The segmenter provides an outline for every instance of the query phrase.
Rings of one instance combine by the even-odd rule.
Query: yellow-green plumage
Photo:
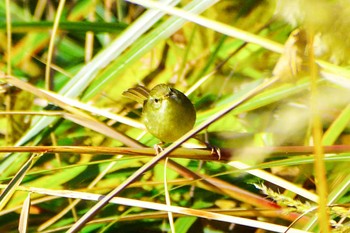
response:
[[[165,84],[159,84],[150,91],[148,97],[144,97],[142,116],[142,120],[148,131],[150,133],[159,139],[164,142],[172,142],[176,140],[193,128],[196,118],[196,112],[192,103],[183,93]],[[134,88],[122,93],[132,99],[136,100],[133,96],[138,90]],[[137,95],[139,99],[141,95]],[[142,88],[143,92],[146,89]]]

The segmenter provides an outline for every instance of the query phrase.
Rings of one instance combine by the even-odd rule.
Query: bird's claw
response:
[[[157,143],[159,144],[155,144],[153,147],[156,153],[156,155],[160,154],[163,150],[162,145],[164,144],[162,143]]]
[[[215,146],[210,145],[209,143],[205,143],[208,149],[211,149],[211,155],[219,157],[218,158],[218,160],[221,160],[221,152],[220,148],[219,148]]]
[[[221,152],[220,148],[213,146],[211,148],[211,155],[215,155],[218,156],[218,160],[221,160]]]

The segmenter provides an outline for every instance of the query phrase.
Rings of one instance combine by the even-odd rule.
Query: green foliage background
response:
[[[96,203],[88,200],[90,193],[105,194],[117,186],[149,160],[145,149],[160,141],[145,132],[140,120],[141,106],[122,96],[123,91],[140,84],[150,88],[160,83],[167,83],[186,93],[197,108],[197,126],[237,101],[247,93],[273,77],[273,70],[280,57],[289,53],[283,47],[294,28],[302,28],[319,39],[327,52],[317,56],[317,95],[316,108],[321,121],[323,134],[320,142],[315,141],[313,106],[309,100],[314,93],[308,67],[306,72],[289,80],[281,78],[272,85],[246,100],[198,135],[203,138],[205,132],[211,145],[221,148],[226,156],[220,161],[203,161],[197,157],[195,148],[186,150],[186,158],[173,159],[180,166],[169,165],[166,173],[171,205],[189,208],[189,212],[179,211],[174,214],[174,226],[177,232],[252,232],[258,229],[281,232],[289,225],[301,231],[320,231],[314,209],[292,225],[299,215],[317,206],[318,176],[323,178],[328,187],[327,192],[318,193],[328,198],[322,205],[340,204],[339,210],[330,208],[332,229],[345,233],[348,228],[347,209],[349,178],[347,173],[349,144],[350,88],[347,54],[350,44],[346,34],[340,42],[335,28],[345,32],[348,25],[346,1],[321,1],[320,13],[311,19],[303,16],[315,10],[299,1],[291,5],[286,1],[242,0],[231,1],[197,0],[168,1],[189,15],[189,20],[120,0],[110,1],[84,0],[80,1],[12,1],[0,2],[0,36],[1,96],[0,143],[2,150],[0,165],[0,179],[2,191],[8,186],[13,194],[0,196],[0,232],[17,232],[20,225],[24,232],[64,232]],[[151,203],[165,203],[164,178],[164,164],[162,161],[117,196],[149,202],[150,209],[142,208],[128,199],[128,204],[109,204],[88,224],[83,228],[82,232],[171,232],[168,215]],[[326,146],[325,171],[314,172],[313,145]],[[61,151],[65,146],[98,147],[101,153],[82,152],[72,147],[69,153],[41,153],[43,146],[53,146]],[[262,225],[250,225],[228,217],[237,216],[258,221]],[[203,143],[190,138],[185,147],[203,147]],[[121,148],[121,153],[108,153],[101,148]],[[13,147],[36,146],[18,153]],[[126,151],[141,147],[136,155],[130,155]],[[336,11],[340,17],[329,27]],[[30,192],[31,204],[26,207],[25,200]],[[53,29],[58,16],[59,20],[57,33]],[[199,214],[191,213],[190,209],[206,211]],[[18,180],[17,185],[8,185],[11,179]],[[205,213],[220,213],[220,216],[201,215]],[[30,164],[33,154],[41,155]],[[260,148],[259,153],[249,150],[256,147]],[[268,222],[283,228],[269,227]],[[206,19],[196,18],[195,14],[199,14]],[[252,184],[266,184],[258,188]],[[54,44],[51,54],[50,41]],[[242,161],[246,167],[236,164]],[[27,214],[19,211],[27,208]],[[325,20],[312,20],[321,17]]]

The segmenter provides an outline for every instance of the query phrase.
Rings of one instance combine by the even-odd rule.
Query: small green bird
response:
[[[149,133],[161,140],[163,142],[172,142],[176,140],[193,128],[196,118],[196,112],[194,107],[190,100],[181,92],[173,88],[166,84],[159,84],[150,91],[146,87],[139,86],[129,89],[122,94],[125,96],[142,104],[143,104],[142,116],[142,120]]]

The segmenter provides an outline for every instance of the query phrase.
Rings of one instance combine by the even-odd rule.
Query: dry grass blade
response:
[[[97,120],[93,119],[89,116],[88,118],[84,116],[71,114],[67,113],[64,113],[63,116],[64,118],[83,126],[91,129],[102,134],[115,139],[122,142],[126,145],[134,146],[135,147],[140,146],[140,143],[133,139],[128,137],[127,136],[123,134],[118,132],[112,128],[104,124]]]
[[[198,210],[181,207],[173,206],[169,206],[165,204],[161,204],[152,202],[143,201],[131,199],[118,197],[113,197],[110,201],[115,204],[131,206],[135,206],[140,208],[151,209],[161,211],[171,212],[175,213],[203,218],[242,225],[268,230],[274,232],[284,232],[289,228],[282,226],[278,225],[269,223],[264,223],[259,221],[238,217],[207,211],[202,210]],[[75,191],[57,190],[53,190],[41,188],[34,188],[20,187],[19,186],[20,190],[43,194],[48,195],[52,195],[56,196],[82,199],[87,200],[91,200],[95,201],[100,200],[103,196],[97,194],[80,192]],[[306,233],[306,231],[298,230],[291,227],[288,232],[299,233]]]
[[[65,153],[88,154],[98,154],[113,155],[118,154],[131,155],[154,156],[154,148],[136,147],[113,147],[91,146],[4,146],[0,148],[1,153],[27,152],[34,153]],[[226,148],[221,148],[221,159],[218,161],[218,155],[210,149],[196,148],[178,148],[168,155],[170,157],[212,161],[225,162],[236,159],[236,155],[242,154],[242,149]],[[313,147],[309,146],[281,146],[279,147],[259,147],[245,148],[243,151],[255,155],[265,154],[267,150],[272,155],[291,155],[289,156],[298,155],[307,155],[313,153]],[[346,153],[350,152],[350,145],[336,145],[332,146],[324,146],[325,153],[331,154],[338,153]]]
[[[27,232],[29,216],[29,212],[31,204],[31,194],[29,191],[28,195],[23,204],[20,216],[19,225],[19,229],[18,227],[19,233],[25,233]]]
[[[168,158],[165,159],[164,168],[164,188],[166,204],[167,206],[171,206],[171,200],[168,187],[167,176],[167,170]],[[174,217],[172,212],[168,212],[168,219],[171,231],[171,233],[175,233]]]
[[[11,76],[2,75],[0,78],[4,79],[5,81],[6,82],[11,84],[34,95],[47,100],[48,101],[64,109],[73,113],[81,115],[86,117],[89,118],[90,116],[83,112],[60,100],[60,99],[54,97],[34,86],[15,77]]]
[[[64,109],[74,114],[63,113],[62,116],[79,124],[92,129],[103,134],[105,134],[113,138],[122,142],[127,145],[136,146],[140,145],[136,141],[129,138],[122,134],[121,134],[100,122],[94,119],[94,118],[80,110],[73,107],[68,103],[60,99],[55,95],[50,94],[50,92],[43,91],[17,78],[10,76],[4,76],[3,78],[10,83],[39,97],[43,98]]]
[[[118,147],[105,147],[83,146],[22,146],[20,147],[16,146],[14,147],[0,147],[0,152],[12,152],[10,153],[19,152],[44,153],[65,153],[88,154],[99,154],[110,155],[121,154],[126,155],[149,156],[153,157],[155,153],[153,148],[136,147],[138,148]],[[193,159],[212,160],[217,161],[218,157],[215,153],[212,153],[211,149],[196,149],[178,148],[172,152],[172,154],[168,157],[181,158]],[[225,161],[229,159],[229,156],[224,156],[222,161]]]
[[[143,129],[145,129],[144,125],[141,123],[135,120],[115,114],[109,111],[95,107],[77,100],[58,94],[51,92],[44,91],[44,92],[53,97],[62,101],[69,105],[89,112],[95,115],[98,115],[103,116],[112,120],[114,120],[124,124],[132,126],[136,128]]]

